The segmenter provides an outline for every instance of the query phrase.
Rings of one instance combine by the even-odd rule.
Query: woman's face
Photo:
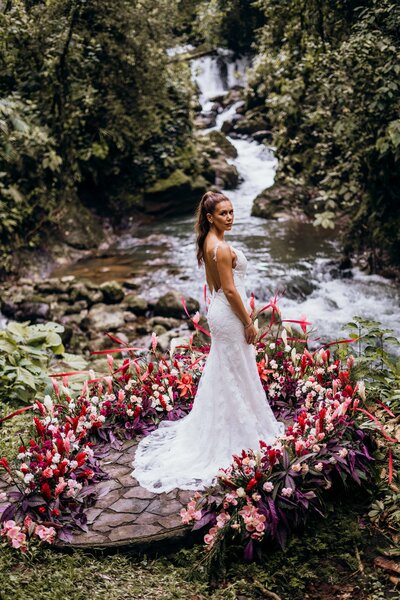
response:
[[[207,213],[207,218],[211,225],[213,225],[217,230],[224,231],[229,231],[232,227],[234,220],[234,212],[233,207],[230,201],[222,201],[217,204],[213,213]]]

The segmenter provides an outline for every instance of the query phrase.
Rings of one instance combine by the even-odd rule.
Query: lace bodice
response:
[[[235,286],[238,288],[245,288],[245,278],[247,270],[247,266],[248,262],[245,255],[241,250],[236,248],[229,244],[230,247],[234,252],[237,258],[236,264],[233,268],[233,275]],[[217,261],[217,250],[220,245],[220,241],[215,245],[213,259]],[[223,293],[221,288],[214,293]]]

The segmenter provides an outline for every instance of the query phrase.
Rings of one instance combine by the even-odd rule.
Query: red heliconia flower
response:
[[[38,407],[40,412],[42,416],[46,416],[45,415],[46,412],[43,404],[37,400],[35,402]]]
[[[306,422],[307,424],[307,413],[305,412],[303,412],[299,414],[297,420],[300,426],[301,432],[304,433]]]
[[[262,478],[263,474],[259,471],[257,470],[255,473],[255,479],[258,481]]]
[[[339,374],[339,378],[343,387],[347,385],[349,382],[349,375],[348,371],[340,371]]]
[[[250,492],[257,484],[257,479],[255,478],[251,478],[246,487],[246,492]]]
[[[39,506],[38,508],[38,512],[42,514],[44,514],[46,511],[46,507],[44,506]]]
[[[140,406],[136,406],[134,410],[133,417],[134,415],[134,419],[135,418],[139,416],[141,412],[141,408]]]

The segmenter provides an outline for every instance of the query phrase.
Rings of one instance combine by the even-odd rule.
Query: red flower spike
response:
[[[257,484],[257,479],[255,478],[251,478],[246,487],[246,492],[250,492]]]
[[[7,473],[11,475],[11,470],[8,462],[6,458],[4,457],[0,459],[0,466],[2,466],[7,472]]]
[[[388,453],[388,481],[390,485],[392,483],[393,475],[393,461],[392,450],[389,446]]]

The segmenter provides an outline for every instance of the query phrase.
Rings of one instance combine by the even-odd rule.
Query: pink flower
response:
[[[51,468],[49,467],[48,467],[42,471],[42,476],[46,478],[51,478],[53,476],[53,472]]]
[[[41,540],[51,544],[53,543],[56,535],[56,530],[52,527],[46,527],[42,525],[37,525],[35,531],[35,535],[41,539]]]
[[[288,488],[282,488],[281,492],[282,496],[286,497],[290,497],[291,496],[293,492],[292,488],[286,487]]]
[[[67,486],[67,482],[62,478],[60,478],[59,482],[56,486],[55,491],[55,497],[59,496],[65,488]]]
[[[274,486],[272,482],[268,481],[264,483],[263,486],[264,491],[269,492],[271,492],[274,488]]]

